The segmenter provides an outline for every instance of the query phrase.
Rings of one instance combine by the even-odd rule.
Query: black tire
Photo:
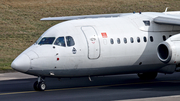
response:
[[[38,86],[38,81],[36,81],[33,86],[34,90],[39,91]]]
[[[151,80],[156,78],[158,73],[156,72],[149,72],[145,73],[138,73],[138,77],[143,80]]]
[[[44,91],[46,88],[46,86],[44,82],[39,82],[38,87],[39,91]]]

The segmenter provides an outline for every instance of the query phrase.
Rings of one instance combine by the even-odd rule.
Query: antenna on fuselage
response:
[[[165,11],[166,13],[169,7],[166,7]]]
[[[88,79],[89,77],[89,81],[92,81],[91,77],[89,75]]]

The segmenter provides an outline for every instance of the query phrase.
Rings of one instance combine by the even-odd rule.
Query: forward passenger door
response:
[[[83,31],[83,32],[87,42],[88,48],[88,58],[91,59],[98,59],[100,55],[100,45],[98,36],[95,29],[91,26],[85,26],[80,29]]]

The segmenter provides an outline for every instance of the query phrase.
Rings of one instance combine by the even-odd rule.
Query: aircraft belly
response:
[[[30,70],[26,73],[34,75],[37,73],[42,75],[40,76],[55,77],[75,77],[92,76],[109,75],[121,74],[138,73],[145,72],[149,72],[158,71],[163,65],[161,64],[159,65],[151,65],[135,66],[130,66],[114,67],[109,67],[93,68],[76,69],[57,70],[42,70],[44,71],[38,70]],[[54,75],[50,75],[50,72],[53,72]]]

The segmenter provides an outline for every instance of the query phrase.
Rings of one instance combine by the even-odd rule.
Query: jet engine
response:
[[[165,41],[159,44],[157,48],[157,53],[158,57],[160,60],[161,61],[164,63],[171,64],[179,64],[180,62],[180,34],[176,34],[178,35],[175,35],[169,38]]]

